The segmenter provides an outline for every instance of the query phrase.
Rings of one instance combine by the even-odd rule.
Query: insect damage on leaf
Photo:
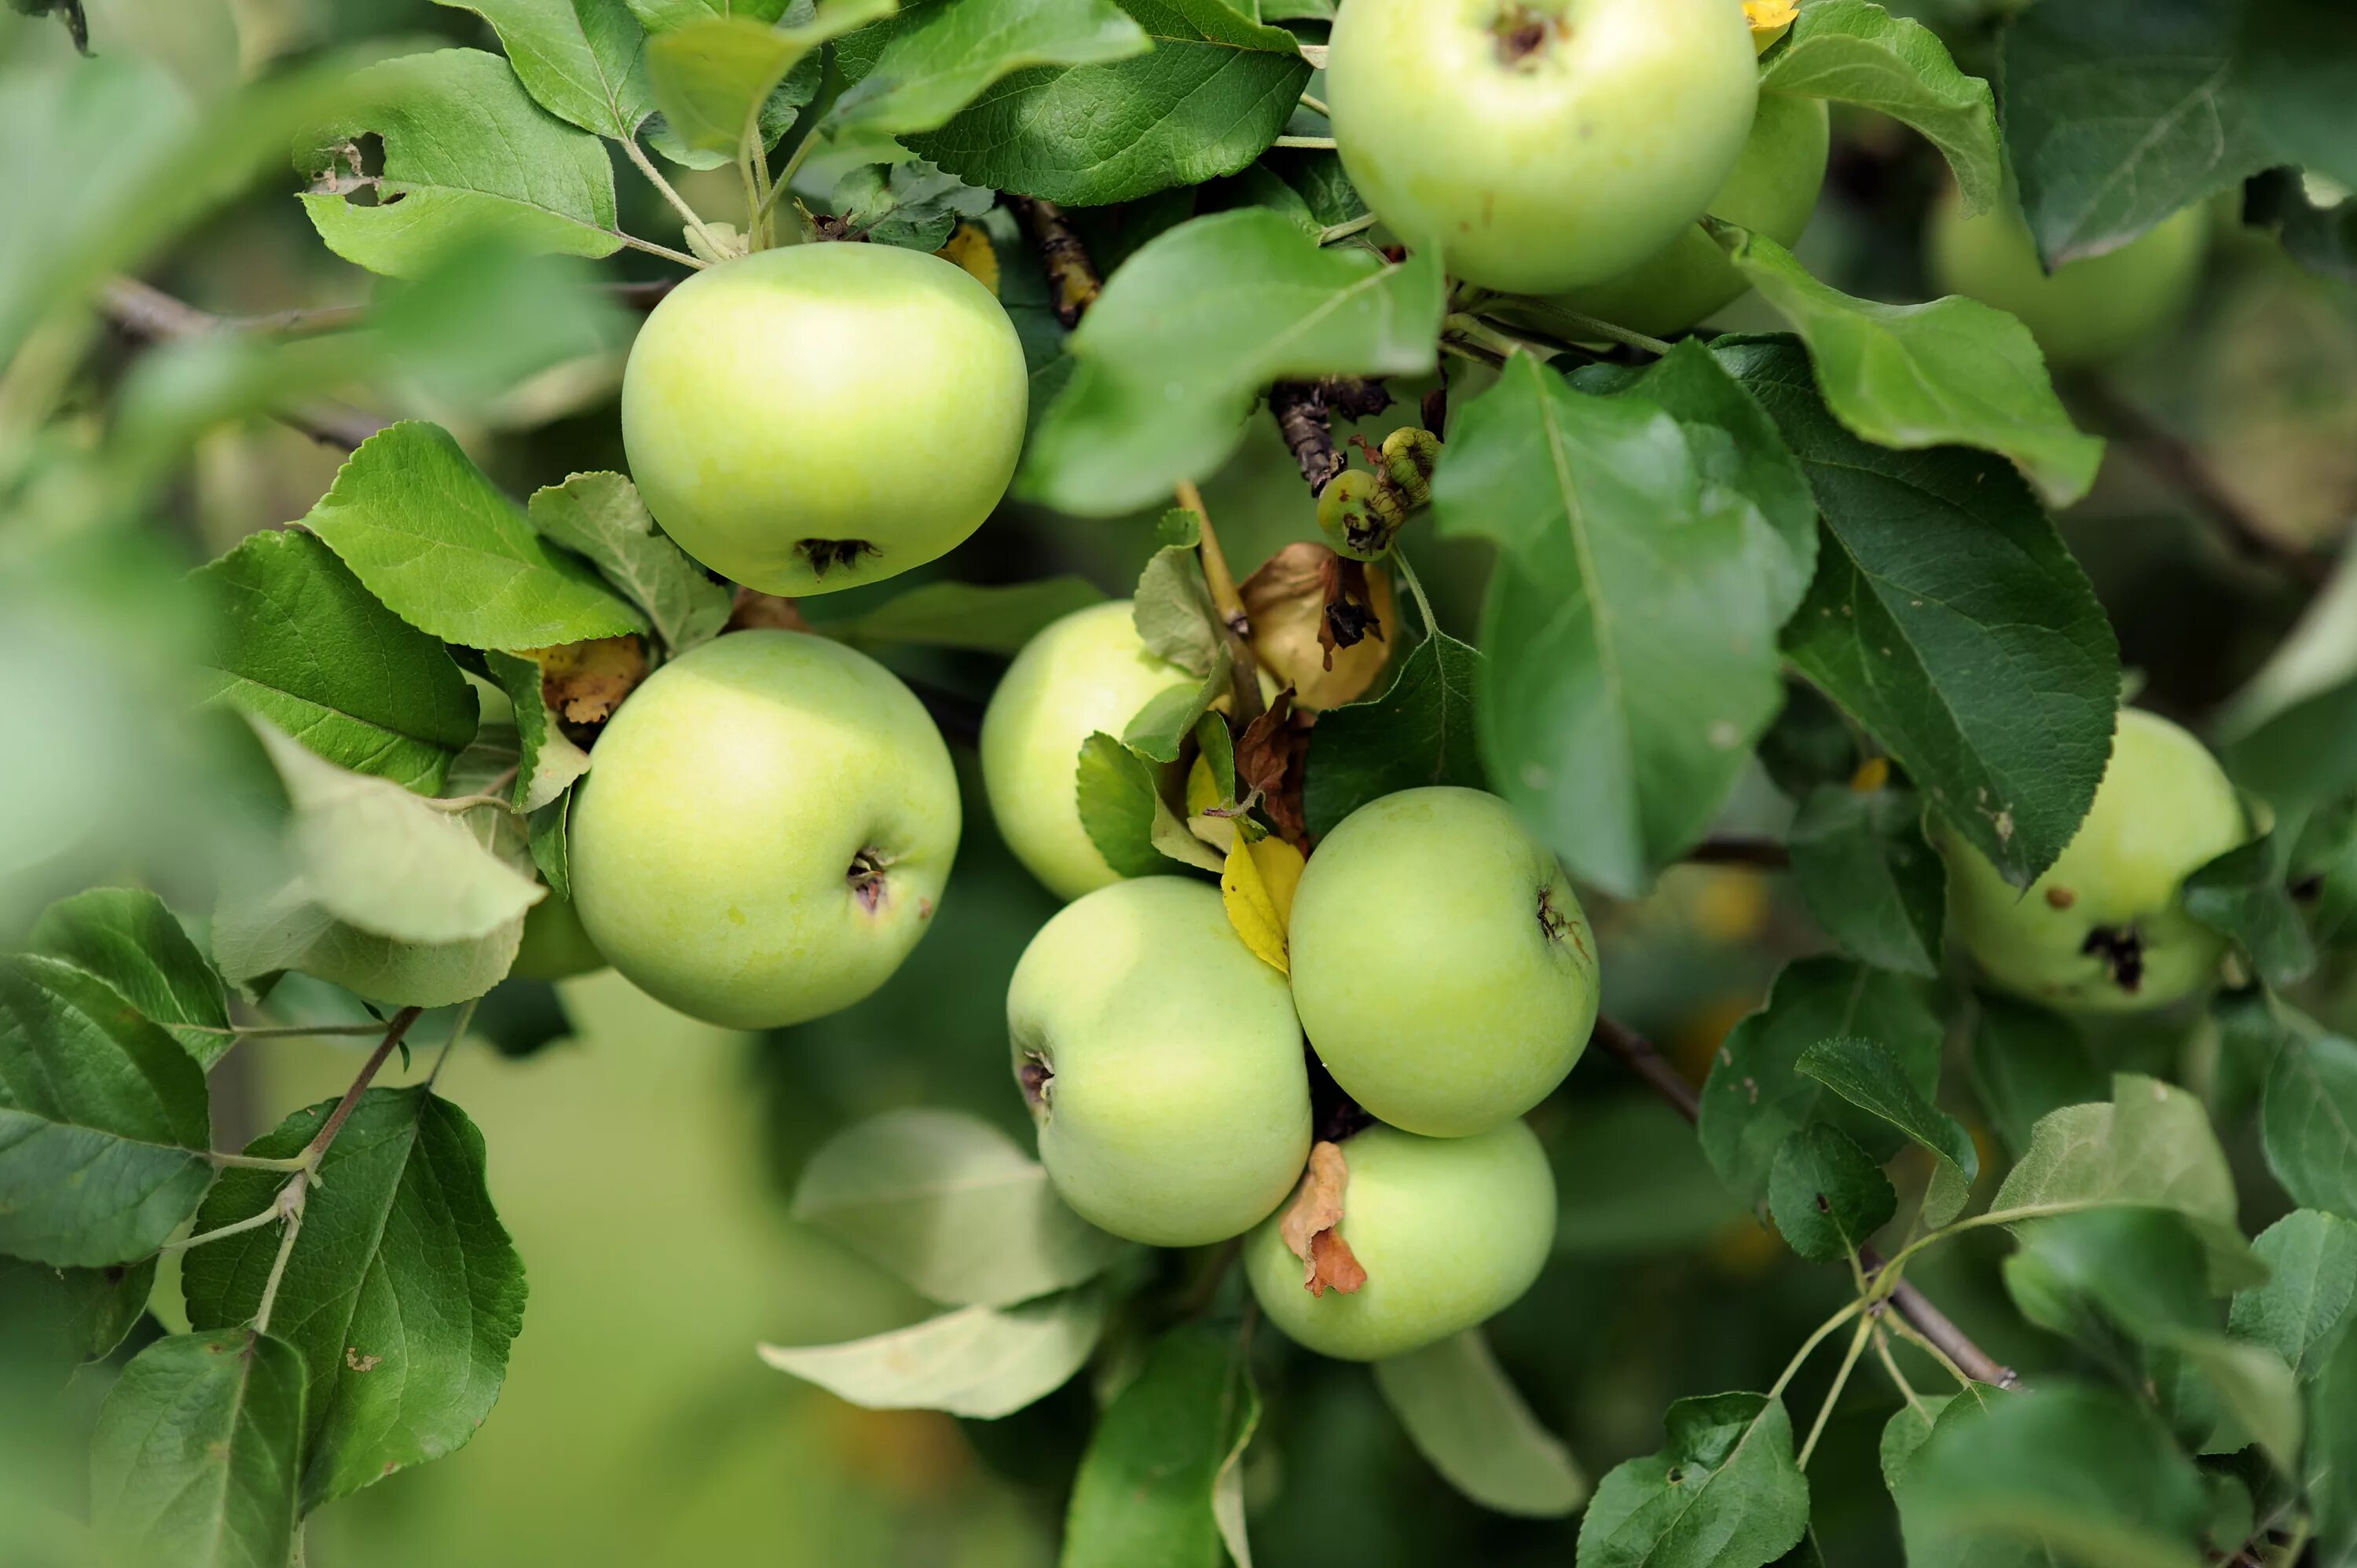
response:
[[[1279,1237],[1304,1265],[1304,1287],[1315,1297],[1330,1289],[1346,1294],[1357,1293],[1369,1277],[1340,1233],[1349,1175],[1344,1155],[1338,1143],[1321,1142],[1314,1145],[1298,1188],[1279,1222]]]
[[[523,651],[522,656],[533,660],[543,668],[543,696],[550,710],[569,725],[596,726],[607,721],[627,695],[645,678],[649,669],[643,645],[636,635],[627,635]]]
[[[1372,688],[1389,660],[1389,630],[1395,623],[1395,599],[1387,575],[1344,557],[1317,542],[1296,542],[1271,557],[1241,585],[1240,593],[1251,628],[1254,656],[1282,682],[1294,688],[1299,706],[1317,712],[1356,701]]]

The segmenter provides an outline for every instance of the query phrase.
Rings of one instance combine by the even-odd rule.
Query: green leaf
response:
[[[393,424],[367,440],[344,465],[330,489],[304,520],[374,594],[404,620],[444,641],[487,649],[535,649],[645,630],[645,620],[580,561],[547,546],[514,506],[438,425],[414,421]]]
[[[316,186],[299,199],[328,249],[368,270],[400,276],[418,276],[460,236],[490,231],[526,250],[601,259],[620,248],[611,164],[599,139],[547,113],[529,96],[500,56],[470,49],[448,49],[382,61],[354,75],[352,95],[372,106],[321,126],[296,149],[296,168]],[[350,146],[369,133],[382,137],[383,173],[361,176]],[[373,206],[354,206],[345,193],[366,186],[376,194]]]
[[[603,578],[644,613],[665,649],[674,656],[718,635],[731,613],[731,594],[660,532],[631,481],[618,473],[573,474],[562,485],[544,487],[532,495],[527,510],[530,525],[542,536],[590,560]]]
[[[8,1334],[0,1340],[0,1382],[18,1397],[62,1390],[79,1365],[112,1352],[145,1313],[156,1274],[154,1261],[97,1268],[66,1268],[0,1255],[0,1321],[8,1324]]]
[[[853,168],[836,182],[827,202],[830,212],[846,227],[846,237],[930,252],[943,246],[961,220],[977,219],[992,209],[996,199],[990,190],[974,187],[919,158],[866,166]]]
[[[210,1179],[209,1107],[202,1069],[171,1036],[142,1017],[102,980],[51,958],[0,955],[0,1252],[59,1266],[111,1264],[145,1257],[192,1212]]]
[[[852,1403],[873,1409],[929,1409],[991,1420],[1023,1408],[1059,1388],[1087,1360],[1103,1328],[1106,1304],[1100,1291],[1083,1287],[1010,1308],[970,1305],[903,1328],[842,1344],[805,1347],[760,1346],[759,1354],[770,1366],[828,1390]]]
[[[2057,1379],[2044,1381],[2035,1392],[2008,1394],[1975,1388],[1975,1399],[1956,1398],[1942,1411],[1928,1439],[1907,1462],[1896,1494],[1910,1568],[1993,1568],[2065,1562],[2094,1568],[2197,1568],[2205,1559],[2192,1544],[2208,1512],[2201,1476],[2154,1417],[2122,1393]]]
[[[90,1507],[99,1532],[124,1560],[174,1564],[174,1568],[283,1568],[296,1549],[297,1461],[305,1414],[305,1373],[298,1352],[282,1339],[242,1330],[224,1334],[188,1334],[159,1339],[134,1357],[106,1397],[92,1437]]]
[[[2297,1204],[2357,1219],[2357,1044],[2331,1035],[2310,1039],[2294,1038],[2286,1042],[2268,1075],[2262,1102],[2261,1131],[2268,1166]]]
[[[777,21],[791,8],[791,0],[626,0],[630,7],[649,33],[662,33],[695,22],[733,16],[767,23]]]
[[[1079,816],[1092,841],[1114,870],[1123,877],[1152,875],[1169,870],[1169,864],[1153,845],[1153,834],[1160,800],[1151,766],[1114,737],[1097,731],[1083,741],[1077,761],[1076,784]]]
[[[530,814],[555,801],[589,768],[590,756],[565,735],[545,702],[543,667],[532,659],[494,650],[486,653],[486,662],[513,706],[520,740],[518,772],[509,795],[517,811]]]
[[[2238,6],[2210,0],[2075,0],[2072,5],[2031,8],[2010,19],[2001,38],[2001,81],[2006,99],[2005,141],[2030,229],[2048,266],[2114,250],[2183,208],[2276,162],[2234,81],[2232,57]]]
[[[1769,1182],[1770,1206],[1778,1230],[1793,1251],[1813,1262],[1828,1262],[1854,1253],[1896,1213],[1897,1193],[1879,1165],[1846,1133],[1827,1123],[1813,1123],[1789,1136],[1777,1151]]]
[[[2259,976],[2273,987],[2295,984],[2315,970],[2317,951],[2287,886],[2290,844],[2281,834],[2270,832],[2212,859],[2187,876],[2183,887],[2184,908],[2193,918],[2236,942],[2249,957]]]
[[[2003,166],[1993,96],[1986,81],[1961,71],[1936,34],[1910,17],[1895,16],[1869,0],[1821,0],[1803,11],[1761,72],[1760,90],[1830,100],[1875,110],[1914,128],[1943,153],[1972,213],[1986,209],[1999,196]]]
[[[124,888],[93,888],[49,906],[31,930],[30,946],[97,976],[147,1019],[163,1026],[202,1068],[210,1068],[231,1045],[226,990],[221,978],[175,916],[153,892]]]
[[[787,28],[733,16],[690,21],[658,34],[647,45],[648,68],[655,97],[671,131],[693,149],[732,154],[759,134],[759,114],[773,91],[804,56],[828,40],[892,12],[895,0],[831,0],[806,26]]]
[[[436,0],[440,4],[475,12],[494,27],[516,76],[536,102],[555,115],[599,136],[623,141],[630,140],[654,107],[643,61],[645,31],[623,0]]]
[[[1924,1199],[1924,1219],[1933,1227],[1948,1224],[1963,1208],[1978,1171],[1978,1157],[1968,1132],[1960,1122],[1935,1108],[1899,1058],[1874,1039],[1848,1036],[1826,1039],[1806,1047],[1794,1065],[1797,1072],[1824,1084],[1850,1103],[1892,1125],[1935,1157],[1935,1169]]]
[[[1184,542],[1165,542],[1148,560],[1141,573],[1132,603],[1132,620],[1141,640],[1150,652],[1197,676],[1208,676],[1227,648],[1223,629],[1213,605],[1191,530]],[[1194,513],[1184,513],[1191,526]]]
[[[331,762],[430,794],[441,789],[451,761],[475,736],[479,705],[464,677],[438,640],[410,625],[380,603],[318,536],[299,529],[258,532],[194,575],[221,614],[209,691],[281,728]]]
[[[1932,979],[1939,973],[1945,905],[1945,871],[1922,833],[1921,803],[1913,791],[1897,787],[1860,792],[1844,783],[1819,786],[1803,800],[1788,835],[1794,883],[1812,916],[1846,950],[1876,966]]]
[[[1150,763],[1168,765],[1177,761],[1185,741],[1213,702],[1231,689],[1230,657],[1223,642],[1209,673],[1196,687],[1175,686],[1154,694],[1128,723],[1121,738],[1124,746]]]
[[[1605,398],[1580,392],[1529,356],[1515,356],[1494,386],[1459,410],[1434,481],[1435,524],[1445,536],[1487,535],[1503,547],[1484,608],[1481,643],[1491,657],[1480,692],[1480,733],[1491,777],[1580,878],[1629,897],[1707,829],[1781,699],[1775,585],[1792,558],[1751,501],[1719,473],[1726,436],[1699,445],[1663,406],[1636,392]]]
[[[1082,1221],[1057,1197],[1041,1167],[996,1128],[963,1112],[916,1109],[885,1112],[834,1136],[812,1157],[793,1194],[794,1217],[827,1233],[934,1301],[954,1305],[1006,1305],[1082,1283],[1103,1271],[1119,1249],[1119,1241]]]
[[[520,918],[540,896],[537,885],[489,851],[465,822],[389,782],[338,768],[265,725],[256,728],[287,789],[294,811],[288,831],[308,893],[331,914],[359,929],[407,942],[432,943],[476,940]]]
[[[482,1136],[460,1109],[422,1086],[367,1090],[322,1161],[271,1314],[272,1329],[298,1353],[309,1380],[300,1498],[306,1510],[464,1445],[489,1413],[499,1394],[526,1298],[522,1265],[490,1200]],[[280,1245],[280,1228],[267,1225],[191,1251],[182,1268],[189,1322],[202,1331],[245,1322],[256,1310]],[[277,1172],[226,1171],[198,1217],[199,1230],[233,1223],[267,1208],[286,1179]],[[249,1155],[284,1159],[300,1152],[318,1131],[335,1102],[324,1101],[296,1113],[248,1147]]]
[[[1144,54],[1153,46],[1141,27],[1109,0],[950,0],[909,10],[863,78],[839,99],[831,117],[837,127],[898,136],[938,129],[994,82],[1026,68],[1092,66]]]
[[[571,896],[569,871],[568,821],[570,791],[530,814],[527,822],[529,856],[554,897],[569,899]]]
[[[2109,1078],[2097,1064],[2076,1026],[2061,1015],[2006,997],[1983,993],[1977,996],[1970,1057],[1975,1089],[1991,1122],[2017,1158],[2029,1147],[2037,1121],[2062,1106],[2102,1101],[2109,1091]]]
[[[2308,1390],[2309,1441],[2304,1467],[2307,1492],[2316,1525],[2318,1562],[2342,1565],[2357,1560],[2357,1333],[2344,1333]]]
[[[1996,1391],[1987,1385],[1973,1384],[1974,1393],[1922,1395],[1903,1405],[1886,1424],[1878,1446],[1879,1467],[1887,1489],[1896,1496],[1907,1466],[1930,1436],[1939,1415],[1956,1399],[1977,1397],[1980,1391]]]
[[[1375,1382],[1418,1451],[1461,1494],[1495,1511],[1529,1518],[1562,1518],[1577,1510],[1591,1491],[1589,1481],[1562,1441],[1543,1427],[1499,1366],[1479,1328],[1459,1333],[1419,1350],[1374,1363]]]
[[[1901,1147],[1902,1137],[1878,1118],[1856,1110],[1797,1069],[1804,1050],[1827,1038],[1863,1034],[1889,1047],[1918,1090],[1927,1094],[1937,1089],[1943,1028],[1920,985],[1899,976],[1839,959],[1821,957],[1792,962],[1779,974],[1765,1007],[1737,1024],[1716,1057],[1702,1093],[1697,1132],[1705,1153],[1722,1181],[1749,1203],[1767,1197],[1773,1160],[1788,1136],[1815,1120],[1825,1120],[1839,1127],[1875,1157],[1886,1160]]]
[[[2236,1287],[2261,1278],[2238,1226],[2232,1174],[2199,1099],[2181,1090],[2145,1076],[2116,1074],[2110,1102],[2068,1106],[2047,1114],[2034,1126],[2029,1147],[2000,1186],[1986,1217],[2010,1222],[2081,1209],[2123,1205],[2174,1208],[2190,1221],[2207,1247],[2212,1286]]]
[[[2023,1223],[2016,1230],[2021,1247],[2004,1265],[2005,1286],[2025,1318],[2048,1331],[2085,1340],[2089,1309],[2098,1312],[2128,1336],[2146,1344],[2167,1343],[2187,1333],[2210,1329],[2212,1315],[2201,1241],[2179,1216],[2166,1208],[2121,1207],[2061,1215]]]
[[[2255,1239],[2254,1250],[2270,1271],[2267,1281],[2234,1294],[2228,1329],[2233,1337],[2273,1349],[2303,1382],[2319,1376],[2332,1332],[2341,1324],[2357,1294],[2357,1223],[2336,1215],[2303,1208],[2283,1217]]]
[[[1290,117],[1311,73],[1289,31],[1251,21],[1221,0],[1125,0],[1122,8],[1138,23],[1154,46],[1149,53],[1105,63],[1025,70],[999,81],[938,130],[907,138],[911,150],[974,184],[1079,206],[1103,206],[1237,173],[1267,149]]]
[[[523,919],[522,916],[481,938],[437,944],[410,943],[364,930],[338,919],[312,897],[307,882],[299,874],[292,878],[232,880],[216,908],[212,935],[215,956],[226,976],[243,983],[283,970],[299,970],[376,1002],[393,1005],[444,1006],[477,998],[505,977],[520,946]]]
[[[2233,53],[2236,88],[2261,132],[2286,159],[2349,187],[2357,187],[2357,19],[2346,8],[2302,0],[2252,0],[2244,6]]]
[[[1801,670],[1869,729],[1975,846],[2022,886],[2046,868],[2077,832],[2107,764],[2121,685],[2116,640],[2100,603],[2040,506],[2015,474],[1979,453],[1954,447],[1910,456],[1865,444],[1836,424],[1816,392],[1806,358],[1789,338],[1723,342],[1719,355],[1775,418],[1811,480],[1824,522],[1816,577],[1807,600],[1784,630],[1784,649]]]
[[[1237,449],[1255,395],[1274,381],[1336,375],[1411,374],[1432,369],[1443,302],[1437,252],[1426,250],[1396,265],[1357,247],[1323,248],[1276,212],[1246,208],[1186,222],[1154,239],[1122,263],[1066,346],[1076,371],[1033,433],[1017,484],[1020,493],[1062,511],[1112,516],[1152,504],[1180,480],[1207,478]],[[928,153],[970,179],[976,175]]]
[[[1105,1409],[1074,1479],[1060,1568],[1216,1568],[1222,1560],[1221,1526],[1214,1513],[1214,1488],[1250,1441],[1261,1411],[1239,1336],[1232,1327],[1194,1324],[1173,1330],[1153,1344],[1139,1372]]]
[[[1664,1414],[1664,1447],[1654,1455],[1627,1461],[1604,1476],[1582,1521],[1577,1540],[1577,1568],[1760,1568],[1799,1542],[1808,1524],[1809,1488],[1793,1458],[1791,1421],[1781,1402],[1757,1393],[1732,1392],[1676,1401]]]
[[[2052,502],[2064,505],[2085,495],[2101,463],[2104,443],[2075,429],[2053,389],[2036,342],[2018,319],[1976,300],[1954,295],[1925,304],[1892,306],[1846,295],[1813,278],[1784,247],[1766,237],[1706,220],[1738,269],[1807,342],[1824,401],[1845,427],[1867,441],[1902,451],[1961,444],[1997,453],[2014,461]]]
[[[1309,831],[1321,836],[1362,804],[1408,788],[1439,785],[1487,788],[1476,726],[1476,696],[1485,662],[1478,650],[1436,630],[1409,651],[1389,688],[1381,697],[1325,711],[1312,731],[1304,784],[1304,809]]]
[[[945,581],[920,585],[853,618],[826,624],[824,633],[859,646],[888,644],[946,648],[1013,656],[1043,628],[1068,614],[1103,601],[1105,596],[1083,577],[1061,575],[1026,583],[990,585]]]

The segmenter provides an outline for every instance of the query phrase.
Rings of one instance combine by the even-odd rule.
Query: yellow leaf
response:
[[[1869,794],[1881,789],[1888,782],[1890,771],[1889,760],[1881,756],[1867,758],[1856,770],[1850,782],[1850,789],[1856,793]]]
[[[1248,843],[1241,833],[1228,854],[1222,877],[1222,898],[1232,926],[1249,949],[1281,972],[1289,973],[1286,938],[1290,911],[1305,862],[1301,854],[1290,844],[1273,836]]]
[[[996,253],[986,232],[974,222],[961,223],[937,254],[959,266],[981,282],[996,295],[999,293],[1000,274]]]
[[[1227,804],[1213,778],[1208,758],[1199,754],[1189,769],[1187,780],[1185,801],[1189,828],[1197,838],[1224,853],[1232,851],[1237,835],[1234,818],[1209,814],[1215,809]]]
[[[1781,37],[1798,16],[1797,0],[1743,0],[1743,10],[1754,37],[1755,51],[1762,50]]]

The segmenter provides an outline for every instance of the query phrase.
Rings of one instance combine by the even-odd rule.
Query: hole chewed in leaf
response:
[[[2144,969],[2144,943],[2140,933],[2133,927],[2099,927],[2090,931],[2081,949],[2083,954],[2099,959],[2105,966],[2114,983],[2132,995],[2139,991]]]
[[[1369,1277],[1337,1229],[1343,1218],[1349,1169],[1340,1146],[1329,1141],[1314,1144],[1301,1182],[1279,1222],[1279,1236],[1304,1265],[1304,1287],[1315,1297],[1330,1289],[1348,1294],[1361,1288]]]

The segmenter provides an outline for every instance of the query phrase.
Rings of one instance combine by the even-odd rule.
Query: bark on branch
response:
[[[126,337],[145,342],[169,342],[241,329],[236,322],[196,308],[139,280],[120,276],[107,283],[99,299],[102,312]],[[352,450],[385,426],[385,422],[362,411],[326,400],[307,400],[274,411],[276,419],[324,444]]]
[[[1314,496],[1347,466],[1347,456],[1337,449],[1332,437],[1331,420],[1338,413],[1346,418],[1368,418],[1390,406],[1392,400],[1382,381],[1336,376],[1313,382],[1278,382],[1271,387],[1267,402],[1282,435]]]
[[[1082,242],[1054,202],[1011,194],[1005,199],[1039,252],[1049,281],[1053,306],[1060,321],[1069,328],[1076,326],[1084,311],[1101,294],[1103,285]]]
[[[1751,835],[1715,834],[1699,843],[1684,856],[1687,864],[1742,867],[1764,870],[1788,869],[1792,862],[1788,847],[1773,840]]]

